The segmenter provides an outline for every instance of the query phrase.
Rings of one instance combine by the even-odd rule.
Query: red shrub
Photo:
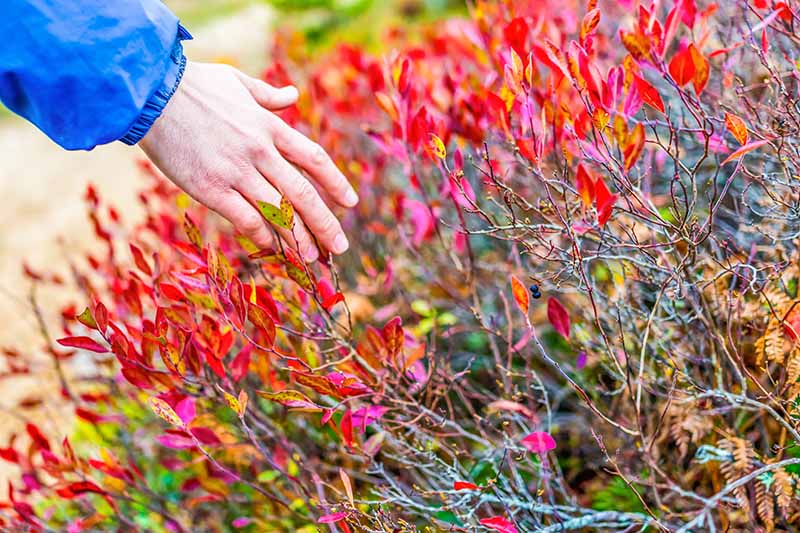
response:
[[[61,361],[77,351],[98,353],[91,381],[63,384],[83,424],[94,429],[96,443],[54,445],[33,425],[0,456],[22,467],[23,483],[10,490],[5,521],[37,528],[227,529],[229,525],[263,531],[315,531],[319,522],[336,531],[415,531],[435,523],[454,531],[677,530],[786,525],[796,514],[797,408],[800,355],[790,334],[797,289],[797,142],[795,9],[788,5],[745,1],[720,5],[683,0],[665,3],[475,2],[471,20],[446,20],[426,29],[419,44],[397,43],[383,60],[346,45],[320,58],[277,48],[278,63],[267,79],[291,78],[309,93],[285,118],[319,140],[357,183],[363,203],[345,219],[355,249],[339,263],[303,264],[288,250],[258,250],[156,178],[142,197],[149,216],[126,240],[93,191],[87,197],[97,236],[109,244],[104,257],[93,257],[75,274],[91,305],[74,321],[68,320],[53,357]],[[12,372],[30,372],[30,362],[10,357]]]

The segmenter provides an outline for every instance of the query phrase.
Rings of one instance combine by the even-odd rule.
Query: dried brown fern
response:
[[[679,451],[679,458],[683,459],[687,456],[690,444],[697,444],[713,429],[713,419],[703,414],[697,412],[693,406],[686,407],[682,406],[670,409],[670,416],[668,424],[669,430],[669,436],[674,445],[676,445]]]
[[[758,480],[755,485],[755,490],[756,508],[758,517],[764,526],[767,533],[774,531],[775,525],[775,505],[774,496],[762,480]]]
[[[731,454],[733,460],[722,463],[720,469],[726,482],[730,484],[752,471],[754,461],[756,458],[756,454],[751,444],[743,439],[736,437],[732,437],[722,440],[717,444],[719,448]],[[742,509],[747,513],[750,509],[750,503],[745,486],[739,486],[732,491]]]
[[[797,501],[794,495],[794,480],[792,475],[782,469],[778,469],[773,474],[773,482],[771,486],[771,490],[775,497],[776,502],[783,517],[787,519],[790,517],[792,507],[795,506]]]

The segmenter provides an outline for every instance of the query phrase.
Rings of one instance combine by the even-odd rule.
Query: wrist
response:
[[[133,145],[142,141],[161,115],[168,103],[180,86],[186,67],[187,61],[183,51],[182,40],[191,38],[190,34],[181,26],[179,26],[177,37],[168,61],[165,75],[161,84],[148,99],[139,116],[125,135],[119,140],[128,145]]]

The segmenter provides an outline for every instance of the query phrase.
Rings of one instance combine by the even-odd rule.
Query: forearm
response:
[[[97,145],[119,140],[134,144],[141,138],[158,115],[180,80],[184,60],[179,40],[189,37],[179,26],[177,18],[158,0],[86,0],[71,2],[49,2],[42,0],[6,0],[0,11],[0,35],[5,39],[0,51],[0,99],[11,110],[29,120],[61,146],[68,149],[90,149]]]

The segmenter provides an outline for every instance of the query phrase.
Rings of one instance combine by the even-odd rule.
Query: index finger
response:
[[[288,125],[277,117],[279,123],[274,132],[274,142],[276,147],[288,160],[302,168],[320,185],[325,189],[333,200],[344,207],[354,207],[358,202],[358,196],[344,175],[338,168],[324,149],[319,145]]]

